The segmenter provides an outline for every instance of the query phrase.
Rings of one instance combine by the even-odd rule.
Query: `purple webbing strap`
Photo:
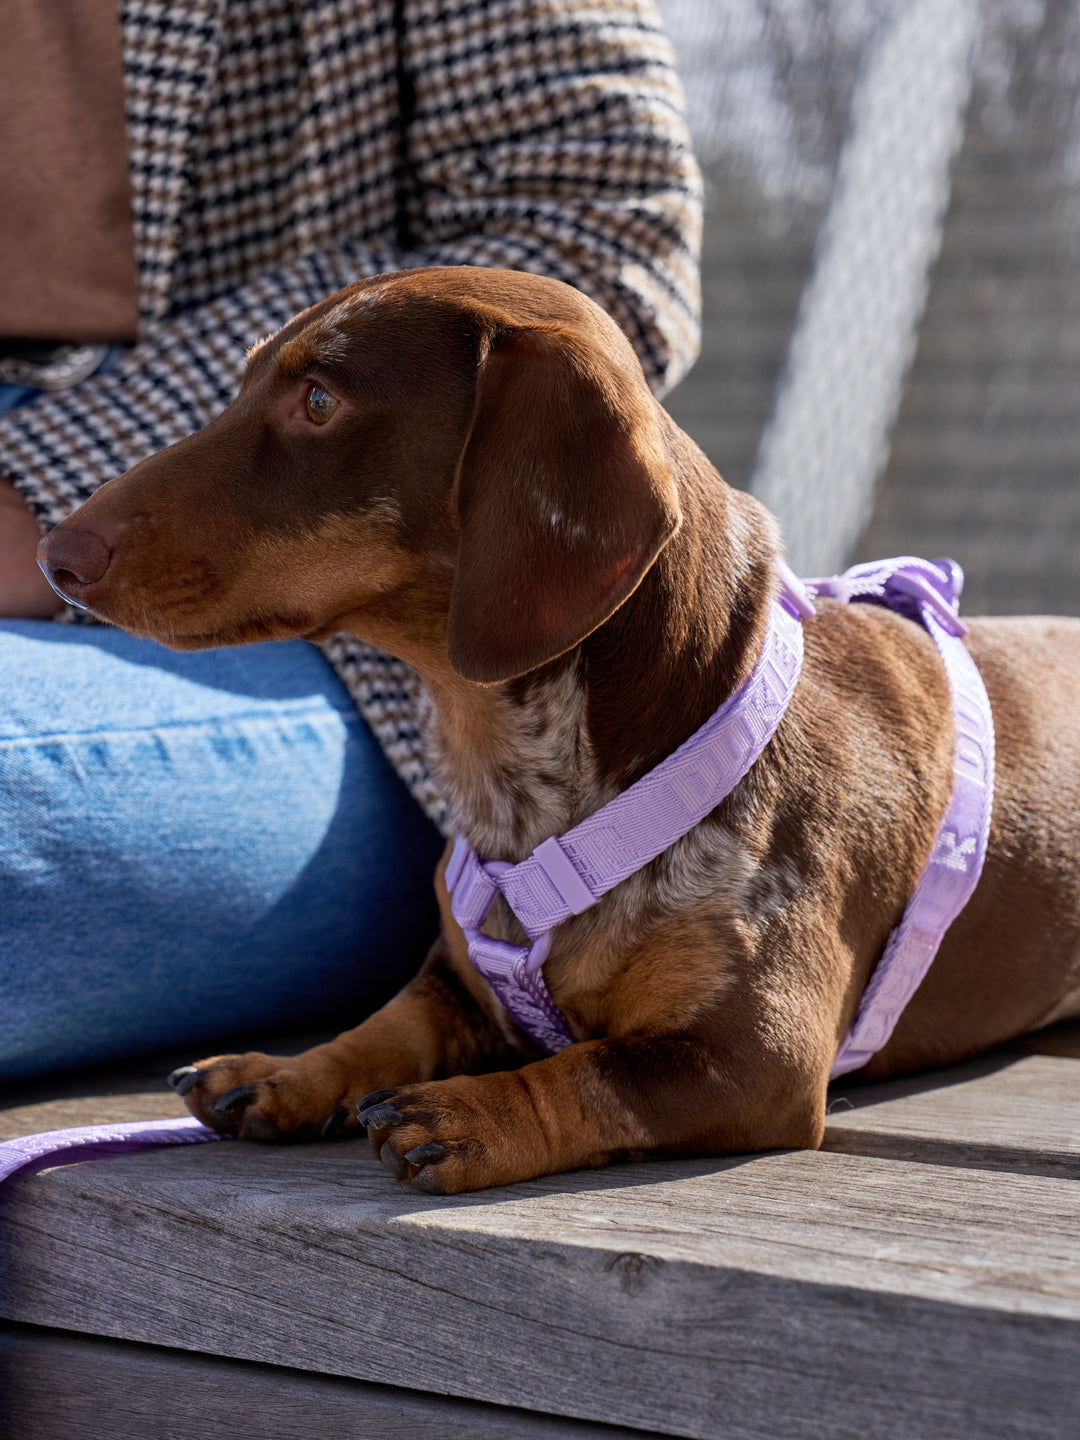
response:
[[[831,1078],[859,1068],[886,1045],[903,1011],[924,978],[949,927],[965,906],[980,879],[988,842],[994,790],[994,726],[988,698],[980,674],[961,640],[967,629],[955,613],[963,581],[961,568],[949,559],[934,562],[905,558],[856,567],[833,579],[805,582],[812,594],[885,605],[921,622],[936,643],[950,684],[956,737],[951,798],[929,859],[896,929],[892,932],[862,998],[857,1015],[833,1062]]]
[[[40,1169],[50,1165],[71,1163],[88,1159],[168,1145],[197,1143],[232,1138],[210,1130],[193,1117],[141,1122],[128,1122],[67,1129],[29,1135],[0,1142],[0,1183],[16,1172],[27,1168]]]
[[[783,599],[775,607],[762,655],[750,678],[689,741],[636,785],[563,837],[544,841],[522,865],[480,861],[463,837],[457,837],[446,877],[455,916],[467,934],[470,957],[518,1024],[551,1054],[574,1041],[541,976],[555,925],[584,909],[699,823],[749,770],[777,728],[794,690],[802,660],[801,620],[814,610],[799,582],[783,567]],[[928,863],[863,995],[858,1014],[833,1063],[832,1077],[859,1068],[887,1043],[902,1011],[922,981],[947,930],[975,890],[985,859],[993,800],[994,762],[993,720],[983,681],[960,639],[967,629],[955,613],[963,579],[959,566],[948,560],[929,562],[907,557],[852,568],[840,576],[805,582],[812,595],[885,605],[924,625],[940,652],[950,684],[956,731],[953,793]],[[21,1170],[162,1146],[228,1139],[191,1118],[102,1125],[42,1133],[0,1142],[0,1181]],[[479,930],[498,891],[508,896],[534,943],[528,948],[484,936]],[[647,808],[658,800],[661,814],[657,822]]]
[[[471,959],[517,1023],[551,1054],[573,1042],[564,1018],[551,999],[540,971],[550,949],[550,932],[562,922],[594,905],[606,892],[651,861],[701,822],[747,773],[774,734],[794,690],[802,663],[803,642],[800,616],[813,612],[796,581],[785,573],[782,600],[774,604],[762,653],[749,678],[682,747],[618,797],[562,836],[546,840],[522,863],[482,862],[464,836],[457,835],[445,878],[454,916],[466,934]],[[481,928],[498,893],[502,894],[534,944],[524,947],[484,936]]]
[[[782,565],[782,603],[776,604],[763,652],[750,679],[679,750],[622,795],[562,837],[547,839],[520,865],[481,861],[463,836],[458,834],[445,877],[454,913],[468,940],[470,957],[519,1026],[551,1054],[574,1041],[541,976],[555,926],[585,909],[699,823],[749,770],[778,726],[797,681],[802,657],[801,621],[815,613],[809,595],[880,604],[922,624],[934,639],[949,679],[956,737],[953,792],[929,861],[864,993],[856,1019],[833,1061],[833,1078],[863,1065],[887,1043],[905,1006],[922,981],[949,927],[975,890],[985,859],[993,800],[994,746],[993,720],[984,684],[960,639],[968,630],[956,613],[964,576],[955,561],[902,558],[853,567],[839,576],[801,583]],[[534,944],[519,947],[484,935],[480,929],[498,893],[503,894]]]

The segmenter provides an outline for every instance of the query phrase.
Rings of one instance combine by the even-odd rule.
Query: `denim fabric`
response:
[[[114,630],[27,621],[0,621],[0,1077],[10,1078],[179,1043],[199,1043],[246,1029],[324,1023],[341,1028],[359,1020],[416,971],[438,927],[431,882],[442,841],[380,751],[324,656],[303,641],[179,655]]]
[[[31,402],[42,393],[40,389],[7,383],[0,383],[0,416]]]

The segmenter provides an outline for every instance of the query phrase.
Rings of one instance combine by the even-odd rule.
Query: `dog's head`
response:
[[[41,542],[38,561],[60,595],[123,627],[181,649],[300,636],[320,638],[342,628],[416,663],[446,663],[465,679],[489,684],[529,671],[577,644],[627,600],[681,521],[677,494],[654,403],[633,350],[614,322],[584,296],[559,282],[512,272],[449,268],[395,273],[352,286],[300,315],[252,351],[238,397],[214,422],[107,484]]]

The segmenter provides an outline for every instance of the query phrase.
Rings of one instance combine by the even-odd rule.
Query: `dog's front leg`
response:
[[[168,1078],[194,1115],[211,1128],[246,1139],[266,1141],[305,1140],[357,1128],[357,1102],[373,1090],[430,1080],[437,1076],[510,1065],[520,1062],[500,1029],[455,972],[440,937],[419,975],[386,1005],[354,1029],[294,1057],[269,1056],[260,1052],[212,1057],[174,1071]]]
[[[776,1148],[817,1148],[823,1133],[827,1068],[774,1069],[761,1061],[751,1070],[717,1063],[715,1046],[693,1037],[633,1037],[589,1041],[573,1045],[554,1056],[504,1073],[459,1076],[375,1093],[360,1110],[374,1150],[397,1178],[430,1193],[451,1193],[526,1180],[538,1175],[644,1156],[734,1153]]]

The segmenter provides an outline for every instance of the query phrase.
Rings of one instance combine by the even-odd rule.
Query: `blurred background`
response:
[[[1080,612],[1080,4],[1067,0],[659,0],[678,58],[708,192],[703,259],[705,333],[701,360],[665,403],[730,483],[758,493],[781,517],[792,565],[803,575],[829,573],[855,560],[902,554],[954,556],[966,569],[965,613]]]

